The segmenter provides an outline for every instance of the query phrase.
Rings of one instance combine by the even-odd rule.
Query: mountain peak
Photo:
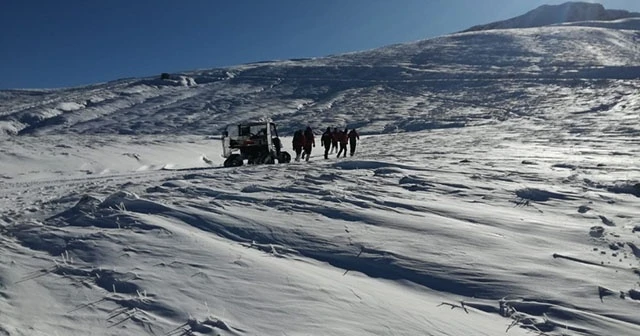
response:
[[[529,28],[572,22],[589,21],[608,21],[633,17],[640,17],[640,13],[636,13],[623,10],[607,10],[603,5],[598,3],[578,2],[567,2],[559,5],[543,5],[523,15],[510,19],[472,27],[464,32],[500,29]]]

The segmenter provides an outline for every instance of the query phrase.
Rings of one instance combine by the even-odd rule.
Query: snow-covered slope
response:
[[[568,26],[572,26],[593,27],[613,29],[628,30],[633,30],[640,31],[640,18],[626,18],[628,19],[623,19],[608,21],[584,21],[578,22],[564,23],[561,25]]]
[[[0,325],[5,335],[187,335],[190,330],[195,335],[501,335],[527,335],[526,330],[541,330],[550,335],[634,335],[640,332],[639,305],[638,175],[637,171],[638,137],[622,132],[610,115],[625,116],[616,110],[571,113],[572,120],[518,120],[492,125],[363,137],[356,157],[324,160],[316,152],[310,163],[220,169],[219,142],[198,137],[63,136],[19,137],[3,147],[1,204]],[[568,124],[589,122],[611,129],[606,136],[577,129],[563,129]],[[205,168],[199,157],[203,152],[214,161],[214,168]],[[185,171],[157,169],[179,165],[195,167]]]
[[[616,20],[634,17],[640,17],[640,13],[631,12],[623,10],[612,10],[606,9],[602,4],[586,2],[568,2],[558,5],[543,5],[523,15],[506,20],[475,26],[465,31],[477,31],[499,29],[504,29],[525,28],[538,27],[571,22],[594,21],[607,21]]]
[[[0,92],[1,125],[6,133],[0,145],[0,335],[505,335],[640,335],[640,172],[637,165],[640,152],[640,64],[637,19],[604,23],[462,33],[368,51],[314,59],[268,62],[175,74],[169,79],[127,79],[80,88]],[[224,124],[271,115],[285,135],[302,126],[356,127],[363,133],[354,157],[323,159],[317,145],[309,163],[221,168],[220,141],[206,135],[217,134]],[[290,151],[291,138],[284,138],[285,149]]]
[[[31,134],[56,134],[63,133],[86,134],[106,133],[145,134],[217,134],[227,123],[270,116],[281,124],[286,132],[305,126],[358,126],[366,133],[383,133],[485,123],[517,116],[548,113],[532,106],[544,105],[553,96],[536,94],[553,85],[560,85],[580,97],[581,83],[590,79],[597,94],[609,95],[621,80],[638,78],[640,71],[640,45],[637,31],[583,27],[556,26],[530,29],[464,33],[368,51],[317,59],[258,63],[233,68],[198,71],[174,76],[177,80],[131,79],[87,87],[62,90],[1,91],[0,104],[0,128],[8,133]],[[625,28],[638,27],[640,20],[626,22]],[[398,106],[410,110],[410,114],[396,113]],[[624,96],[618,102],[623,105],[629,104]],[[590,91],[584,98],[592,102]]]

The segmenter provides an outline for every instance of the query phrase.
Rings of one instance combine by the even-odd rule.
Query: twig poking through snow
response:
[[[55,260],[53,261],[57,264],[56,265],[47,269],[43,269],[27,274],[26,276],[19,280],[14,283],[16,284],[21,283],[26,281],[35,279],[46,275],[51,273],[59,268],[59,266]]]
[[[107,300],[107,298],[102,298],[102,299],[88,303],[78,306],[72,310],[71,310],[66,313],[71,313],[87,307],[93,306],[98,304]]]
[[[457,305],[445,302],[440,303],[437,307],[445,305],[451,307],[451,309],[459,308],[464,310],[468,315],[469,313],[465,306],[464,307],[464,302],[460,302],[462,303],[459,305]]]
[[[360,257],[360,256],[363,252],[364,250],[364,246],[361,246],[361,250],[360,251],[356,257],[356,259]],[[349,271],[349,269],[347,269],[343,274],[344,277]]]
[[[531,203],[529,199],[524,198],[520,198],[515,201],[514,200],[515,206],[513,207],[531,207],[538,211],[538,212],[542,213],[544,212],[532,204]]]

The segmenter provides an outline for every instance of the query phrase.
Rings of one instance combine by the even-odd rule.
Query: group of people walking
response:
[[[347,127],[343,132],[335,128],[332,130],[328,126],[326,130],[322,135],[320,139],[320,143],[324,148],[324,158],[328,159],[328,154],[337,152],[338,159],[343,153],[343,157],[346,157],[347,153],[347,144],[350,144],[350,157],[355,154],[357,142],[359,139],[359,135],[354,127],[350,132]],[[295,162],[301,159],[308,161],[313,147],[315,147],[315,139],[313,131],[309,125],[304,131],[299,130],[294,133],[292,146],[296,154]]]

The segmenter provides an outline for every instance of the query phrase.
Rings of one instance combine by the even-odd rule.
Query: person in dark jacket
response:
[[[338,152],[338,129],[336,128],[334,128],[332,134],[331,153]]]
[[[332,132],[330,127],[327,127],[326,131],[322,134],[321,139],[321,144],[324,148],[324,159],[328,159],[329,150],[330,150],[332,144],[333,136]]]
[[[356,148],[357,140],[359,140],[359,135],[354,127],[348,134],[350,149],[350,156],[352,156],[355,154]]]
[[[292,144],[292,146],[296,154],[296,156],[295,161],[299,161],[305,142],[305,140],[304,135],[302,130],[297,130],[294,134]]]
[[[340,155],[344,152],[344,156],[342,157],[346,157],[347,151],[348,138],[347,135],[347,129],[343,130],[345,131],[339,131],[338,134],[338,141],[340,145],[340,149],[337,156],[339,159]]]
[[[310,156],[312,148],[313,147],[315,147],[315,141],[313,132],[310,126],[308,126],[305,131],[304,134],[304,140],[305,140],[303,149],[304,149],[303,159],[307,161],[309,161]]]

